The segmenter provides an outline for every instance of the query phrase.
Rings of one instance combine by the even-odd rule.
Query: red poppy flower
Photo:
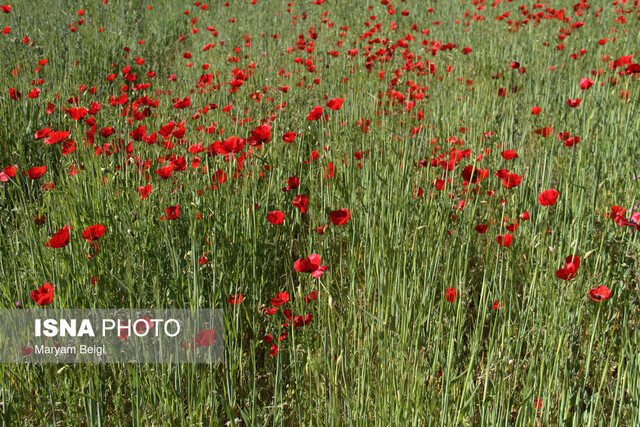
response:
[[[569,132],[561,132],[556,136],[562,141],[567,140],[565,139],[569,138],[570,134]]]
[[[58,143],[65,140],[70,134],[70,132],[66,131],[52,131],[47,133],[44,142],[45,145],[49,145]],[[39,136],[37,132],[36,136]],[[38,139],[37,137],[35,138]]]
[[[578,106],[581,102],[581,99],[567,99],[567,103],[569,106],[570,107],[574,108]]]
[[[16,172],[18,169],[18,165],[14,165],[12,166],[8,166],[1,171],[0,172],[0,182],[5,182],[9,181],[9,178],[15,178],[16,174]]]
[[[134,141],[142,141],[146,136],[146,126],[142,125],[130,132],[129,134]]]
[[[179,139],[184,137],[186,130],[184,127],[179,127],[179,128],[173,131],[171,135],[175,138]]]
[[[28,170],[27,173],[30,179],[34,180],[40,178],[46,171],[46,166],[41,166],[39,167],[34,167]]]
[[[554,205],[556,202],[559,195],[558,191],[555,189],[544,190],[539,196],[538,199],[539,204],[543,206],[547,206]]]
[[[308,113],[307,120],[310,121],[317,120],[321,118],[323,113],[323,108],[320,106],[315,106],[309,114]]]
[[[506,150],[502,152],[501,155],[505,160],[508,160],[519,157],[517,153],[513,150]]]
[[[519,218],[523,220],[528,220],[530,219],[530,215],[529,215],[528,211],[525,211],[523,214],[519,215]]]
[[[623,217],[618,220],[617,223],[620,226],[625,226],[632,227],[639,231],[640,231],[640,212],[634,212],[631,216],[630,218],[625,218]]]
[[[73,120],[77,121],[82,119],[88,114],[88,110],[85,108],[68,108],[64,110]]]
[[[531,111],[533,115],[536,115],[540,113],[541,112],[541,108],[536,106],[534,106]]]
[[[0,6],[0,10],[5,13],[10,13],[12,6],[10,5],[3,5],[5,6]]]
[[[173,105],[174,108],[179,109],[183,109],[189,107],[191,104],[190,97],[185,97],[184,99],[180,100]]]
[[[243,300],[244,298],[242,294],[238,294],[236,295],[232,295],[227,301],[229,304],[236,305],[240,304]]]
[[[328,266],[321,266],[321,257],[317,254],[311,254],[305,259],[301,258],[294,263],[294,268],[297,272],[306,273],[310,273],[313,277],[317,278],[321,277],[324,272],[328,270]]]
[[[268,124],[262,125],[257,127],[251,131],[251,135],[249,139],[249,144],[253,146],[258,146],[263,143],[268,143],[271,138],[271,126]]]
[[[307,314],[303,319],[303,316],[295,316],[293,320],[294,326],[297,327],[308,325],[312,319],[312,318],[311,314]]]
[[[514,173],[509,173],[506,177],[502,179],[502,183],[504,187],[510,189],[519,186],[524,175],[520,176]]]
[[[334,164],[331,162],[329,162],[327,166],[325,168],[323,176],[325,179],[329,179],[334,177],[335,169]]]
[[[344,101],[344,99],[339,98],[335,98],[330,100],[329,100],[326,105],[328,109],[335,110],[340,110]]]
[[[109,103],[110,105],[115,107],[117,105],[124,105],[128,102],[128,98],[126,93],[124,93],[117,98],[116,98],[112,95],[110,98]],[[115,73],[114,75],[114,79],[115,77]]]
[[[76,149],[76,144],[73,140],[68,139],[63,142],[62,151],[62,155],[67,155],[75,151]]]
[[[553,132],[553,128],[549,127],[544,127],[546,128],[542,128],[535,131],[535,133],[541,135],[541,136],[546,137],[552,134]]]
[[[507,178],[509,175],[509,171],[506,169],[501,169],[496,172],[495,176],[499,178]]]
[[[624,216],[626,212],[626,209],[617,205],[612,207],[611,212],[606,216],[611,219],[619,225],[621,225],[624,220],[625,220]]]
[[[104,127],[100,132],[101,136],[105,138],[107,138],[115,134],[115,129],[112,127]]]
[[[137,188],[137,190],[141,199],[145,199],[151,193],[152,189],[152,185],[148,185],[146,186],[141,186]]]
[[[625,69],[625,74],[635,74],[633,75],[640,73],[640,64],[633,63],[629,63],[631,64],[628,64],[626,70]]]
[[[179,216],[179,205],[175,205],[177,206],[170,206],[166,208],[165,208],[167,215],[167,217],[163,216],[162,215],[161,220],[173,220],[178,218]]]
[[[9,94],[12,100],[20,100],[22,96],[21,92],[17,90],[14,88],[10,88],[9,90]]]
[[[31,90],[27,95],[28,98],[33,99],[38,98],[41,91],[41,89],[39,88],[35,88]]]
[[[154,322],[148,317],[142,317],[138,319],[134,322],[134,323],[137,334],[143,335],[150,331],[154,324]]]
[[[580,265],[580,260],[578,256],[568,256],[565,260],[565,267],[556,271],[556,276],[563,280],[569,281],[573,279]]]
[[[581,79],[579,85],[582,90],[586,90],[593,86],[594,82],[594,81],[586,77]]]
[[[496,310],[500,310],[500,308],[504,306],[504,303],[499,303],[499,301],[497,300],[493,303],[492,308],[492,309]]]
[[[285,143],[290,143],[294,141],[296,136],[296,133],[294,132],[286,132],[283,136],[282,138]]]
[[[215,172],[212,176],[212,180],[217,183],[222,184],[227,181],[228,178],[224,170],[220,169],[219,170]]]
[[[299,186],[300,182],[298,176],[292,176],[287,179],[287,186],[282,188],[282,191],[289,191],[293,189],[297,189]]]
[[[496,239],[495,239],[497,243],[504,247],[508,247],[511,246],[513,239],[513,235],[508,234],[504,234],[496,237]]]
[[[45,283],[37,290],[31,291],[31,298],[39,305],[49,305],[52,301],[55,287],[49,283]]]
[[[68,245],[70,240],[69,237],[69,226],[65,225],[64,227],[54,234],[51,238],[45,245],[46,247],[55,248],[60,248],[64,247]]]
[[[328,225],[328,224],[324,226],[320,226],[314,229],[314,231],[320,235],[322,235],[325,229]]]
[[[261,307],[260,309],[264,314],[268,315],[272,315],[276,313],[278,309],[279,308],[269,308]]]
[[[17,170],[17,165],[12,165],[14,166],[8,166],[3,169],[4,175],[5,173],[8,177],[13,178],[15,177]]]
[[[481,225],[477,225],[474,227],[477,232],[481,234],[483,234],[487,232],[488,227],[487,225],[479,224]]]
[[[459,296],[459,292],[453,287],[449,287],[445,292],[445,297],[446,301],[454,303]]]
[[[519,225],[517,221],[513,223],[506,226],[506,229],[510,232],[515,232],[517,229]]]
[[[277,355],[278,353],[278,346],[276,344],[272,344],[270,351],[270,356],[273,357]]]
[[[315,291],[313,291],[305,297],[305,302],[308,303],[312,301],[313,300],[317,300],[318,294],[318,292],[314,290]]]
[[[589,293],[589,299],[596,301],[602,301],[610,298],[611,296],[611,290],[608,288],[604,286],[600,286],[598,287],[590,290]]]
[[[205,329],[207,330],[202,330],[197,333],[195,338],[195,342],[197,347],[209,347],[214,344],[215,340],[215,329]]]
[[[577,144],[578,144],[581,138],[578,136],[575,136],[567,138],[564,140],[564,144],[568,147],[572,147]]]
[[[97,240],[101,237],[103,236],[106,231],[106,227],[102,225],[98,224],[89,227],[85,229],[82,235],[83,238],[89,241]]]
[[[292,202],[293,205],[299,209],[302,214],[306,213],[308,209],[308,197],[304,195],[298,195]]]
[[[287,303],[290,299],[288,292],[284,292],[278,293],[274,299],[273,297],[270,301],[271,305],[278,307],[283,304]]]
[[[159,169],[155,171],[162,179],[166,179],[170,178],[174,169],[174,164],[172,163]]]
[[[273,211],[267,214],[267,220],[274,225],[279,225],[283,223],[285,216],[284,212],[278,211]]]
[[[214,152],[218,154],[225,155],[232,153],[239,153],[243,149],[245,144],[245,140],[235,136],[233,136],[228,138],[224,141],[217,141],[213,144],[213,148]],[[211,145],[209,148],[211,149]]]
[[[480,180],[488,177],[489,173],[488,169],[481,169],[475,168],[471,165],[469,165],[464,168],[462,172],[462,176],[463,180],[468,182],[475,183],[479,182]]]
[[[346,209],[338,209],[340,210],[333,211],[329,213],[329,218],[331,222],[335,225],[344,225],[348,222],[350,218],[351,212]]]

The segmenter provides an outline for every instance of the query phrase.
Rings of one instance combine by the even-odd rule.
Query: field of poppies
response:
[[[638,0],[528,2],[523,0],[282,0],[16,0],[0,7],[0,308],[219,308],[225,314],[224,363],[189,365],[135,364],[0,364],[0,416],[4,425],[603,425],[640,426],[640,136],[640,5]]]

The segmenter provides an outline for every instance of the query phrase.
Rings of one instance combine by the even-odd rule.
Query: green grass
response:
[[[509,31],[508,19],[523,20],[520,2],[487,3],[482,11],[469,1],[396,1],[392,16],[382,4],[328,0],[319,6],[306,1],[284,2],[210,1],[205,11],[188,2],[122,0],[96,1],[20,0],[9,14],[0,13],[0,28],[12,27],[0,40],[0,167],[19,165],[15,178],[0,184],[0,308],[34,308],[30,292],[48,281],[56,286],[52,306],[62,308],[223,308],[225,313],[225,363],[218,365],[0,365],[0,416],[5,425],[219,425],[237,418],[247,425],[640,425],[640,267],[638,234],[606,217],[615,204],[635,213],[640,187],[639,79],[610,69],[609,62],[638,52],[638,8],[628,3],[593,5],[579,17],[567,2],[553,1],[541,8],[526,4],[531,15],[565,7],[570,23],[545,18]],[[193,170],[188,146],[238,136],[247,139],[251,130],[273,115],[271,141],[258,149],[247,146],[242,176],[235,177],[237,162],[202,152],[200,166]],[[160,101],[150,117],[131,123],[108,101],[126,82],[121,71],[127,65],[149,89],[126,93],[130,102],[144,95]],[[77,94],[80,108],[99,101],[95,147],[123,138],[122,149],[108,156],[84,145],[87,124],[71,120],[61,109]],[[171,121],[186,121],[184,139],[170,148],[135,140],[128,156],[129,133],[144,123],[149,134]],[[259,309],[284,290],[292,296],[285,306],[298,315],[312,314],[312,322],[302,328],[282,327],[282,311],[267,317]],[[33,134],[44,127],[70,131],[78,150],[63,156],[61,144],[46,145]],[[294,262],[316,252],[330,269],[319,279],[294,271]],[[428,166],[431,159],[454,148],[472,151],[450,171]],[[95,257],[87,259],[90,247],[79,235],[94,223],[108,227]],[[167,164],[155,160],[172,154],[186,159],[186,169],[163,181],[154,171]],[[428,87],[411,111],[389,91],[407,92],[409,82]],[[562,281],[554,275],[570,254],[582,259],[574,281]],[[69,246],[58,249],[44,247],[50,237],[67,223],[74,224]],[[489,176],[477,184],[463,184],[462,169],[469,164],[489,170]],[[502,168],[524,176],[519,186],[508,190],[494,174]],[[352,212],[347,225],[331,225],[328,213],[344,207]],[[553,187],[561,194],[555,206],[538,205],[538,194]],[[588,291],[601,285],[611,288],[611,298],[598,303],[587,298]],[[235,93],[228,92],[235,67],[251,75]],[[290,203],[297,194],[309,195],[309,211],[303,214]],[[425,39],[458,45],[433,56]],[[387,62],[373,61],[362,55],[365,47],[391,55]],[[568,148],[556,136],[561,131],[582,137],[578,145]],[[307,122],[306,116],[318,104],[331,119]],[[216,90],[195,88],[200,76],[211,72]],[[21,172],[46,164],[46,174],[33,182]],[[178,220],[162,221],[166,206],[181,205]],[[268,211],[286,212],[282,226],[266,222]],[[191,95],[191,108],[174,110],[172,99]],[[297,49],[299,35],[316,43],[312,53]],[[44,79],[38,99],[27,98],[33,80]],[[345,99],[340,111],[327,110],[325,97]],[[301,188],[283,193],[288,176],[299,176]],[[222,169],[229,179],[212,190],[212,174]],[[559,31],[577,21],[585,23],[561,41]],[[273,358],[263,336],[271,334],[280,350]],[[496,236],[514,234],[511,247],[497,245]],[[595,86],[583,92],[578,84],[582,77],[592,77]],[[75,33],[68,30],[81,8],[86,12]],[[406,65],[410,54],[425,65],[424,72]],[[154,191],[142,201],[136,189],[149,183]],[[520,157],[506,161],[499,152],[513,148]],[[98,131],[112,125],[118,132],[107,140]],[[219,106],[193,120],[197,110],[211,103]],[[314,58],[315,72],[293,61]],[[450,286],[460,294],[453,304],[444,297]],[[300,133],[292,144],[282,142],[283,133]],[[534,131],[549,126],[555,130],[545,139]],[[9,98],[9,87],[23,92],[21,101]],[[226,302],[234,293],[245,297],[238,306]],[[316,289],[318,301],[305,304],[304,297]],[[215,123],[223,135],[200,132]],[[569,108],[566,99],[583,98],[578,108]],[[367,134],[359,129],[361,119],[371,121]],[[333,178],[324,177],[329,162],[336,168]],[[473,230],[478,223],[490,226],[484,235]],[[447,183],[441,192],[433,186],[440,177]],[[44,182],[55,183],[51,192],[39,189]],[[514,220],[520,223],[515,233],[505,230]],[[57,105],[51,116],[46,113],[47,101]],[[50,62],[36,73],[37,62],[46,58]],[[47,217],[43,226],[33,222],[38,214]],[[508,67],[517,60],[526,74]],[[379,22],[380,31],[361,39]],[[96,95],[77,88],[96,86]],[[289,331],[285,341],[275,340],[285,329]],[[626,23],[615,22],[624,8]],[[313,229],[329,224],[321,236]],[[249,95],[261,91],[260,103]],[[531,220],[517,219],[526,210]],[[72,164],[80,173],[67,175]],[[34,45],[22,44],[26,34]],[[485,19],[469,21],[476,13]]]

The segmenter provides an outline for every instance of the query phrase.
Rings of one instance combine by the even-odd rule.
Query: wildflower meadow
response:
[[[0,308],[6,310],[90,309],[217,309],[223,312],[224,334],[201,333],[194,344],[224,343],[222,363],[29,363],[32,346],[19,347],[24,363],[0,363],[0,418],[3,426],[22,425],[189,425],[371,425],[636,426],[640,424],[640,7],[638,0],[551,0],[538,3],[521,0],[6,0],[0,3]]]

